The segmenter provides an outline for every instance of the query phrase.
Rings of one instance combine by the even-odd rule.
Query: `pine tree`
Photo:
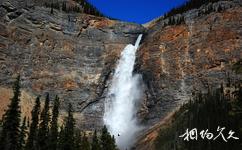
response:
[[[75,121],[73,117],[73,111],[72,106],[73,105],[69,104],[68,111],[68,117],[66,119],[64,128],[61,134],[60,149],[63,150],[74,150],[75,145],[74,144],[74,131]]]
[[[88,14],[98,16],[104,16],[99,10],[86,0],[75,0],[82,6],[83,10],[82,12]],[[81,12],[79,8],[79,7],[76,9],[74,10],[77,12]]]
[[[49,98],[49,94],[47,94],[46,97],[44,107],[41,113],[40,120],[38,135],[38,143],[40,150],[46,150],[48,147],[48,142],[47,138],[48,140],[49,126],[49,117],[50,119],[49,110],[49,104],[50,100]]]
[[[57,149],[59,150],[63,150],[63,146],[65,141],[64,126],[63,124],[60,128],[59,136],[57,145]]]
[[[31,127],[30,126],[29,116],[27,119],[27,128]]]
[[[90,150],[90,144],[87,137],[86,138],[86,134],[84,133],[82,138],[81,147],[82,150]]]
[[[0,137],[2,133],[2,120],[0,120]]]
[[[51,14],[53,14],[53,9],[54,5],[55,4],[51,3]]]
[[[62,11],[67,11],[66,6],[66,2],[62,2]]]
[[[164,18],[165,19],[169,17],[173,16],[177,14],[181,14],[192,9],[198,8],[205,4],[207,4],[211,2],[213,3],[214,2],[221,1],[219,0],[189,0],[187,1],[182,5],[178,7],[171,9],[169,12],[165,13]]]
[[[60,105],[59,98],[57,95],[54,101],[54,104],[52,112],[52,117],[50,131],[49,149],[50,150],[56,150],[57,146],[58,130],[58,123],[59,109]]]
[[[91,150],[101,150],[100,143],[99,144],[99,139],[98,139],[96,130],[95,129],[93,136],[91,146]]]
[[[32,111],[32,117],[31,121],[30,130],[26,145],[26,150],[35,150],[36,145],[37,147],[36,143],[38,130],[39,119],[40,107],[40,99],[38,96],[36,99],[35,105]]]
[[[106,126],[105,125],[102,129],[101,140],[101,146],[102,150],[109,150],[108,146],[110,145],[110,135],[109,134]]]
[[[82,138],[81,133],[79,129],[78,128],[75,132],[75,138],[74,136],[75,140],[75,150],[81,150],[82,149],[81,145],[82,147]]]
[[[235,95],[236,96],[238,101],[241,103],[242,103],[242,86],[240,85],[239,84],[238,90]]]
[[[3,127],[0,139],[0,149],[3,150],[17,150],[19,149],[19,145],[18,141],[20,130],[19,132],[20,122],[20,113],[21,115],[20,106],[20,93],[21,95],[20,88],[20,76],[18,76],[14,84],[13,89],[13,96],[11,99],[10,106],[9,104],[8,109],[3,116],[3,123],[2,121]]]
[[[221,12],[223,10],[221,6],[219,5],[217,9],[217,12]]]
[[[27,133],[26,118],[27,117],[24,117],[20,130],[19,140],[20,150],[23,150],[25,146],[25,142]]]
[[[112,137],[108,131],[106,126],[104,126],[102,130],[101,141],[101,149],[104,150],[115,150],[117,149],[116,146],[115,142],[114,137]]]
[[[116,137],[112,136],[111,145],[111,149],[113,150],[117,150],[117,146],[116,143],[115,138]]]

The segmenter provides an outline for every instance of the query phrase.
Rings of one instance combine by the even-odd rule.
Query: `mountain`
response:
[[[51,8],[42,6],[38,3],[27,7],[19,5],[26,1],[1,1],[0,8],[0,54],[0,67],[0,90],[1,104],[0,117],[6,107],[11,96],[11,88],[17,74],[21,74],[22,100],[23,111],[29,115],[36,96],[41,95],[43,99],[48,91],[53,101],[56,94],[60,97],[63,109],[64,111],[70,101],[74,107],[80,127],[91,130],[95,127],[102,127],[101,120],[102,122],[103,106],[104,99],[101,96],[106,87],[106,83],[113,69],[121,51],[127,44],[134,42],[139,34],[144,32],[145,28],[140,25],[111,20],[82,13],[71,12],[67,13],[60,10],[54,9],[51,15]]]
[[[104,110],[104,99],[114,71],[115,65],[123,48],[130,43],[134,43],[139,34],[143,34],[143,41],[137,53],[135,72],[142,75],[144,84],[144,96],[140,105],[138,115],[140,123],[146,127],[140,135],[136,145],[136,149],[152,149],[158,131],[165,123],[170,121],[174,111],[191,98],[198,91],[206,92],[207,88],[218,87],[231,81],[241,83],[242,77],[241,71],[242,45],[242,30],[241,26],[242,18],[242,4],[241,0],[222,1],[207,3],[196,8],[169,16],[159,18],[144,26],[110,19],[73,11],[67,12],[62,9],[64,1],[57,1],[59,9],[52,8],[50,3],[44,1],[22,0],[1,0],[0,5],[0,115],[2,115],[12,94],[11,86],[17,75],[21,74],[22,100],[22,109],[25,115],[29,115],[36,96],[41,95],[43,100],[48,91],[52,100],[56,95],[60,95],[62,112],[64,114],[69,102],[73,104],[75,111],[74,115],[80,128],[87,131],[102,127],[102,118]],[[82,8],[80,4],[70,0],[66,3]]]
[[[184,17],[184,22],[177,25],[163,25],[167,22],[169,22],[169,18],[155,22],[147,28],[147,33],[143,43],[138,52],[137,57],[136,71],[142,74],[146,87],[146,99],[145,103],[147,114],[147,118],[152,122],[151,120],[158,121],[160,117],[164,112],[169,111],[170,107],[174,107],[178,106],[186,100],[189,100],[193,93],[206,90],[209,87],[218,87],[222,83],[227,83],[228,78],[234,82],[241,81],[241,75],[232,70],[234,64],[241,61],[242,54],[241,49],[242,44],[241,37],[241,14],[242,10],[240,1],[221,1],[216,3],[201,6],[199,9],[194,9],[184,13],[173,16],[175,18]],[[207,14],[202,14],[203,11],[211,6],[214,10]],[[220,7],[224,10],[220,12],[215,10]]]
[[[144,119],[143,121],[150,127],[148,131],[140,137],[137,149],[153,149],[152,147],[160,129],[164,126],[172,122],[174,114],[181,105],[193,97],[195,93],[201,92],[206,93],[208,89],[218,88],[222,84],[226,85],[229,83],[237,83],[241,85],[242,77],[240,72],[234,70],[235,64],[239,64],[241,70],[242,46],[242,34],[241,23],[242,15],[241,1],[221,1],[204,5],[199,8],[190,10],[182,14],[178,14],[172,17],[176,19],[184,17],[184,22],[168,26],[169,18],[164,19],[162,18],[149,23],[147,31],[146,37],[138,53],[137,67],[136,71],[142,74],[146,87],[146,97],[143,102],[141,110],[141,115]],[[210,9],[210,12],[205,11]]]

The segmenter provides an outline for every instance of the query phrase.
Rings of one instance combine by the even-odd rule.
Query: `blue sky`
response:
[[[152,20],[153,19],[162,15],[169,10],[174,7],[182,4],[187,0],[87,0],[90,2],[96,7],[103,13],[108,16],[119,19],[125,21],[138,23],[142,24]]]

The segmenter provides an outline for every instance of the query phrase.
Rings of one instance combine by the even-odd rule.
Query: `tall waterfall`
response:
[[[128,149],[133,144],[136,133],[142,128],[137,125],[137,121],[135,116],[137,112],[135,105],[140,98],[141,94],[140,81],[140,75],[133,75],[133,71],[136,57],[135,55],[142,37],[140,34],[135,44],[135,45],[130,44],[125,47],[121,54],[121,58],[118,62],[112,81],[111,87],[109,89],[105,104],[104,123],[108,128],[111,134],[115,136],[118,147],[122,150]]]

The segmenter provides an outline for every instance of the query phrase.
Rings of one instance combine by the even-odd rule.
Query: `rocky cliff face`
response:
[[[29,115],[34,101],[37,95],[42,95],[43,100],[46,92],[50,93],[53,99],[55,95],[59,96],[62,102],[62,110],[66,107],[68,103],[72,103],[76,112],[77,124],[86,129],[102,126],[103,103],[104,99],[100,98],[106,86],[106,82],[110,75],[122,49],[129,43],[134,42],[139,34],[144,32],[144,28],[140,25],[111,20],[79,13],[66,13],[55,10],[53,14],[50,13],[50,8],[40,7],[42,6],[28,7],[20,6],[15,3],[18,1],[4,1],[0,2],[0,90],[1,104],[0,117],[3,113],[4,108],[5,109],[12,94],[11,89],[12,84],[17,74],[21,74],[22,100],[22,111]]]
[[[146,97],[143,102],[144,104],[140,112],[144,119],[143,122],[150,127],[143,137],[141,137],[137,145],[137,149],[152,149],[152,143],[161,127],[165,124],[164,120],[170,120],[166,117],[171,115],[173,110],[192,97],[193,94],[200,91],[205,92],[210,88],[218,87],[222,84],[237,83],[242,83],[242,75],[234,72],[232,68],[233,64],[240,61],[242,57],[242,30],[241,26],[242,20],[242,12],[241,1],[231,1],[227,2],[223,1],[217,3],[211,4],[215,7],[221,6],[225,9],[220,12],[212,12],[208,14],[198,16],[199,12],[203,11],[207,6],[203,6],[199,9],[192,10],[183,14],[185,18],[185,23],[164,27],[163,24],[168,20],[162,20],[152,23],[148,28],[148,33],[138,53],[138,58],[136,67],[137,72],[142,73],[146,87]]]
[[[198,16],[207,6],[184,13],[185,23],[164,27],[165,20],[158,20],[149,25],[146,29],[140,25],[111,20],[79,13],[67,13],[55,10],[52,15],[49,8],[42,7],[39,3],[35,6],[35,1],[17,0],[2,0],[0,6],[0,117],[6,107],[11,96],[11,86],[17,74],[20,73],[22,81],[22,111],[29,115],[32,108],[33,101],[37,95],[42,95],[43,100],[46,92],[50,93],[52,98],[57,94],[61,97],[63,111],[68,103],[72,103],[76,111],[75,115],[78,120],[77,124],[87,130],[100,127],[104,108],[104,100],[105,92],[111,78],[115,64],[120,55],[120,51],[129,43],[133,43],[140,33],[145,33],[144,41],[137,53],[136,72],[142,74],[145,87],[145,96],[139,114],[140,120],[148,129],[163,120],[166,115],[192,96],[192,93],[225,83],[228,83],[228,79],[241,82],[241,75],[233,72],[232,65],[242,59],[242,14],[241,1],[237,0],[226,2],[215,3],[213,7],[223,6],[224,10],[220,12],[213,12]]]
[[[217,86],[223,83],[227,83],[227,79],[229,78],[236,81],[241,80],[241,76],[232,72],[232,64],[239,61],[242,57],[242,31],[241,27],[242,17],[242,13],[241,2],[237,1],[231,1],[229,2],[221,2],[213,4],[215,8],[218,4],[219,5],[226,9],[221,12],[212,12],[206,15],[198,16],[196,15],[207,6],[203,6],[199,9],[193,10],[182,14],[185,18],[185,22],[179,25],[175,25],[163,27],[163,24],[166,20],[159,21],[152,25],[148,29],[148,33],[138,54],[137,71],[143,74],[144,80],[147,86],[145,105],[146,115],[149,123],[156,122],[164,115],[171,110],[170,108],[175,107],[191,97],[192,93],[198,92],[211,87]]]

